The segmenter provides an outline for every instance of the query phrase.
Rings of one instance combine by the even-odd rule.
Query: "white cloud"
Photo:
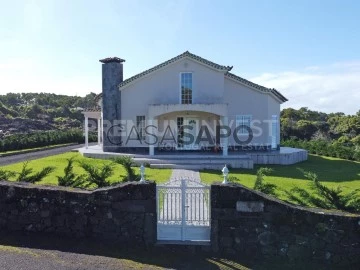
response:
[[[301,107],[307,107],[310,109],[325,112],[343,112],[347,114],[355,114],[360,108],[360,61],[335,63],[328,66],[317,66],[307,67],[300,71],[290,71],[275,73],[265,73],[257,77],[250,79],[254,82],[267,87],[275,88],[290,100],[283,104],[283,108],[291,107],[297,109]]]

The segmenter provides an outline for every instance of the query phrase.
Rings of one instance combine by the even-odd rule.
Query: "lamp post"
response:
[[[228,183],[228,179],[229,169],[228,170],[226,163],[222,170],[223,175],[224,179],[222,183],[222,184],[226,184]]]
[[[140,169],[140,174],[141,178],[139,182],[141,183],[145,183],[145,168],[143,164],[141,164]]]

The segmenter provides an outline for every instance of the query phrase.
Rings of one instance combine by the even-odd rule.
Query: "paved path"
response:
[[[170,178],[170,182],[174,182],[175,181],[179,183],[177,183],[180,187],[180,181],[176,181],[176,180],[183,179],[191,180],[191,181],[199,183],[201,182],[200,174],[198,170],[179,169],[173,169],[172,172],[172,174]],[[191,182],[189,181],[188,181],[186,182]]]
[[[83,144],[77,144],[79,145],[75,145],[60,147],[58,148],[45,150],[36,152],[21,154],[10,156],[4,157],[0,157],[0,166],[8,165],[25,161],[37,159],[45,157],[59,154],[63,153],[68,152],[74,149],[77,149],[84,146]]]

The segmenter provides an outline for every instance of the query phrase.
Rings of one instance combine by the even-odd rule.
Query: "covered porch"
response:
[[[153,128],[148,132],[157,136],[148,135],[149,143],[149,155],[154,156],[156,151],[158,155],[171,149],[177,152],[197,152],[202,151],[206,148],[206,152],[212,152],[217,155],[221,145],[221,151],[223,156],[228,156],[228,139],[221,136],[221,132],[225,132],[218,127],[228,124],[227,109],[227,104],[155,104],[148,107],[148,123],[149,127],[156,126],[157,130]]]

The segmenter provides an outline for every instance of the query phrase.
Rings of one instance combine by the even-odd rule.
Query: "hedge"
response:
[[[61,131],[57,130],[49,131],[36,132],[24,134],[16,134],[4,137],[4,139],[0,141],[0,152],[28,149],[33,148],[54,145],[58,144],[73,143],[84,143],[85,139],[82,131],[75,129],[69,129],[71,130]],[[93,142],[97,141],[97,135],[95,134],[89,133],[89,142]]]
[[[305,149],[309,151],[309,153],[314,154],[332,157],[342,158],[343,159],[360,161],[360,151],[354,146],[349,146],[341,144],[335,141],[330,142],[323,140],[312,140],[308,141],[304,140],[289,139],[281,142],[281,145],[290,147],[299,148]]]

